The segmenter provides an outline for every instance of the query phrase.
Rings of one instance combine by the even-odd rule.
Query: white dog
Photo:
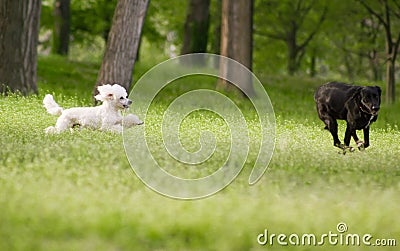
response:
[[[77,107],[64,110],[54,100],[52,95],[48,94],[44,97],[43,104],[49,114],[56,115],[60,115],[56,123],[55,127],[51,126],[45,129],[45,133],[59,133],[77,126],[84,128],[98,129],[103,131],[122,132],[123,125],[127,127],[144,124],[136,115],[130,114],[124,117],[121,114],[121,110],[125,110],[131,105],[132,101],[128,99],[126,90],[121,86],[117,84],[113,85],[104,85],[98,87],[99,94],[95,96],[95,99],[103,102],[100,106],[92,107]]]

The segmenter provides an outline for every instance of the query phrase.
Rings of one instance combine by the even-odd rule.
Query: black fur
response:
[[[360,150],[369,147],[369,132],[370,124],[376,121],[378,116],[378,112],[380,108],[381,94],[381,89],[377,86],[365,86],[367,87],[358,86],[337,82],[330,82],[319,87],[316,91],[314,97],[316,104],[319,117],[325,124],[325,129],[329,130],[333,137],[334,142],[334,146],[344,149],[349,148],[351,136],[355,140]],[[344,139],[344,146],[340,141],[338,137],[338,127],[337,120],[344,120],[347,122],[347,126]],[[360,130],[362,129],[364,133],[364,142],[360,141],[356,134],[356,130]]]

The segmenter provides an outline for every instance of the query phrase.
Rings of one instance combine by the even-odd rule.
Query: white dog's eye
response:
[[[125,97],[120,97],[120,100],[123,100],[124,98]]]

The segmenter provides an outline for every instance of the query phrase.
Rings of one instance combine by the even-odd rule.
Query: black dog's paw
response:
[[[354,152],[355,150],[355,148],[341,144],[340,147],[342,150],[342,151],[337,152],[340,154],[346,155],[345,154],[348,152]]]
[[[360,151],[364,151],[366,147],[365,148],[365,143],[362,141],[358,141],[357,144],[357,146]]]

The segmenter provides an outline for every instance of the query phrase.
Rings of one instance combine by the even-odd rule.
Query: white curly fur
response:
[[[135,115],[129,114],[124,118],[121,114],[121,110],[128,109],[132,101],[128,99],[126,90],[121,86],[117,84],[112,85],[104,85],[98,87],[99,94],[94,97],[103,103],[99,106],[93,107],[77,107],[63,110],[54,100],[53,95],[47,94],[44,98],[43,103],[48,113],[60,116],[57,121],[55,126],[51,126],[45,129],[45,133],[60,133],[77,125],[82,128],[98,129],[103,131],[122,132],[122,122],[126,128],[143,124],[143,122]]]

